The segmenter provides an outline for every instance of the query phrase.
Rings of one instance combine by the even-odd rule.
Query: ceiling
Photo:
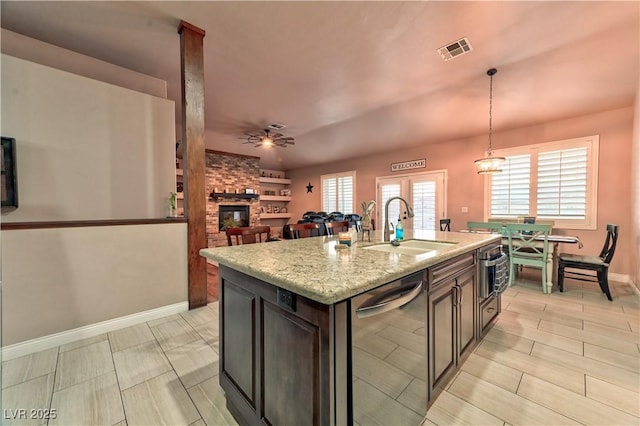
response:
[[[637,91],[640,56],[639,33],[640,2],[591,1],[471,2],[442,1],[312,2],[221,2],[199,1],[35,2],[1,1],[1,23],[3,28],[168,81],[168,97],[176,101],[176,118],[180,118],[180,63],[178,26],[181,19],[205,30],[205,80],[206,148],[261,157],[261,167],[286,170],[409,147],[481,135],[488,132],[489,67],[499,69],[494,79],[493,130],[497,131],[632,105]],[[239,136],[275,122],[288,126],[281,132],[297,139],[294,147],[266,149],[242,144]],[[446,62],[436,53],[436,49],[466,36],[474,51]]]

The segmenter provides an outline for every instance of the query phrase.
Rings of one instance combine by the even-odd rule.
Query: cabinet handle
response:
[[[487,313],[491,313],[495,311],[495,308],[491,307],[490,307],[486,309]]]
[[[373,297],[364,303],[355,311],[358,318],[364,318],[384,313],[404,305],[410,302],[418,296],[422,290],[423,282],[420,281],[394,288],[386,292]],[[410,291],[405,291],[411,287]],[[392,298],[392,297],[400,295],[398,297]]]
[[[463,294],[462,287],[459,285],[457,285],[459,294],[459,305],[462,305],[463,301]]]

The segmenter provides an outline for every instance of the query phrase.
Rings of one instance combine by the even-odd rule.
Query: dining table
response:
[[[549,242],[549,248],[547,260],[547,274],[546,281],[548,293],[551,293],[553,285],[557,282],[558,258],[559,248],[559,244],[577,244],[580,250],[584,245],[578,236],[563,235],[557,234],[549,234],[547,238]],[[492,233],[488,231],[470,231],[467,229],[462,229],[457,232]],[[504,247],[508,247],[509,241],[507,236],[503,236],[502,240],[502,244]],[[543,247],[544,238],[543,236],[539,236],[534,239],[539,241],[539,247]],[[517,240],[513,242],[517,244]]]

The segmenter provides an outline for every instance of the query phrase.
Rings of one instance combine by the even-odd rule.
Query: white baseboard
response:
[[[633,284],[630,275],[626,274],[613,273],[609,272],[608,277],[609,281],[613,281]]]
[[[76,341],[96,336],[108,332],[135,325],[167,316],[187,311],[189,302],[185,301],[113,319],[69,330],[3,347],[1,358],[4,361],[12,359]]]

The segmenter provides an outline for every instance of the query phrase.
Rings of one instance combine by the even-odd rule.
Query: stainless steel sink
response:
[[[371,250],[392,253],[404,254],[417,256],[441,249],[450,247],[458,243],[454,242],[450,242],[431,240],[424,240],[413,239],[400,242],[397,246],[389,243],[379,244],[364,247],[365,250]]]

